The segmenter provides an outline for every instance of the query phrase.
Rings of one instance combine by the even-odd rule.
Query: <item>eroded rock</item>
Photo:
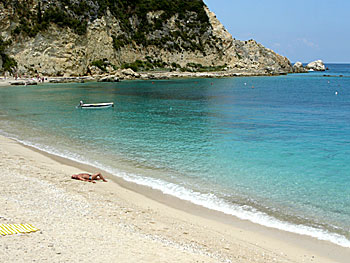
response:
[[[307,72],[307,71],[304,67],[302,63],[303,62],[296,62],[293,66],[293,72],[296,73],[300,73]]]
[[[311,62],[305,67],[307,70],[316,71],[325,71],[326,69],[326,68],[322,60],[317,60],[312,62]]]

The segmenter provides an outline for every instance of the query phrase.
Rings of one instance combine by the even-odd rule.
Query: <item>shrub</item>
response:
[[[2,37],[0,35],[0,54],[3,64],[3,71],[7,71],[13,73],[13,69],[17,67],[17,62],[14,60],[16,59],[11,58],[7,55],[4,53],[7,46],[11,44],[11,41],[3,41]]]
[[[96,66],[97,67],[103,71],[106,71],[106,67],[109,65],[107,64],[102,60],[95,60],[97,61],[93,61],[91,64],[92,66]]]
[[[112,36],[113,40],[113,46],[116,50],[120,50],[120,48],[125,46],[126,45],[130,43],[130,39],[129,41],[125,35],[118,35],[120,36],[115,37],[117,36]]]
[[[140,69],[139,68],[136,63],[124,63],[121,68],[124,69],[130,68],[134,71],[136,72]]]
[[[146,59],[146,61],[136,60],[135,62],[131,63],[124,63],[122,66],[123,69],[127,68],[131,68],[134,71],[139,71],[143,70],[147,71],[157,69],[163,69],[168,66],[167,63],[160,60],[154,59],[151,57],[147,56]]]
[[[14,73],[13,70],[17,67],[17,63],[15,59],[11,58],[5,54],[1,54],[1,55],[3,62],[3,68],[4,70],[2,71],[7,71],[13,73]]]
[[[171,65],[171,67],[176,68],[180,68],[182,67],[178,64],[174,62],[172,62]]]
[[[105,57],[104,59],[96,60],[92,62],[91,61],[91,65],[97,67],[103,71],[105,72],[107,71],[107,67],[112,67],[115,71],[117,68],[117,67],[109,62]]]

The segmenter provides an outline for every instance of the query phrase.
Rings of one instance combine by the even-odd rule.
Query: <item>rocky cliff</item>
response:
[[[0,56],[2,64],[9,61],[6,65],[20,74],[64,75],[69,76],[111,72],[118,68],[131,68],[144,71],[158,69],[185,71],[208,71],[225,70],[248,71],[264,74],[274,74],[292,72],[292,66],[288,59],[275,53],[252,40],[242,41],[234,39],[227,31],[212,12],[206,7],[202,0],[132,0],[60,0],[56,1],[44,0],[0,0]],[[6,43],[2,50],[1,43]]]

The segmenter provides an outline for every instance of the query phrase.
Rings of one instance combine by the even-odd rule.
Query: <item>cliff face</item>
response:
[[[0,0],[0,30],[2,40],[7,43],[3,51],[6,56],[14,58],[17,62],[17,70],[20,74],[37,72],[44,75],[83,75],[89,72],[95,73],[112,71],[121,67],[135,67],[140,70],[148,70],[156,68],[165,68],[175,70],[205,71],[227,69],[251,71],[266,73],[276,73],[291,72],[292,68],[288,59],[277,54],[252,40],[246,41],[241,41],[233,39],[216,17],[204,4],[201,0],[186,1],[182,0],[137,0],[133,1],[119,0],[63,0],[59,1],[39,0],[20,1]]]

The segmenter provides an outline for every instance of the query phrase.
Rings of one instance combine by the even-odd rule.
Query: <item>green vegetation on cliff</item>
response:
[[[52,5],[46,6],[44,10],[40,0],[35,9],[32,9],[34,1],[17,1],[16,5],[13,6],[15,13],[19,20],[19,25],[13,30],[13,34],[17,35],[22,33],[30,37],[34,37],[41,31],[47,30],[50,24],[53,23],[61,27],[68,27],[72,29],[75,33],[82,35],[86,33],[87,25],[87,20],[79,17],[81,8],[80,5],[71,5],[69,1],[58,1]],[[62,2],[62,4],[69,3],[69,8],[66,9],[59,5],[58,6],[58,2]],[[75,14],[74,11],[76,11],[78,15],[71,15],[70,9]]]
[[[108,1],[108,7],[116,18],[120,21],[121,27],[126,34],[114,37],[114,46],[117,50],[126,45],[130,44],[134,41],[137,45],[147,46],[151,45],[171,50],[176,50],[180,51],[182,49],[195,51],[199,50],[203,52],[203,44],[201,40],[197,38],[206,32],[209,26],[209,20],[204,8],[204,4],[202,0],[194,0],[190,1],[182,0],[147,0],[125,1]],[[170,31],[165,30],[167,21],[174,16],[177,31]],[[159,12],[160,16],[148,17],[149,13]],[[152,34],[157,31],[162,32],[160,36]],[[134,24],[130,23],[134,20]]]
[[[3,40],[0,35],[0,55],[2,62],[2,69],[0,69],[0,71],[5,71],[12,72],[15,67],[17,67],[17,63],[14,59],[9,57],[9,56],[4,53],[7,46],[11,44],[9,41],[3,41]]]
[[[130,68],[135,72],[140,71],[162,70],[164,70],[168,65],[167,63],[160,60],[149,57],[146,57],[146,61],[136,60],[135,62],[131,63],[124,63],[121,68],[125,69]]]
[[[80,35],[86,34],[88,23],[107,14],[108,10],[118,21],[123,34],[113,35],[114,46],[117,51],[126,45],[135,43],[140,46],[147,46],[152,45],[169,49],[181,50],[181,48],[188,50],[199,50],[203,52],[203,47],[204,43],[198,37],[205,33],[210,25],[208,17],[204,9],[204,4],[202,0],[89,0],[79,0],[38,1],[30,0],[26,1],[20,0],[16,1],[0,0],[6,6],[11,5],[15,12],[14,16],[18,21],[18,25],[13,31],[14,36],[22,34],[30,37],[34,37],[40,32],[48,29],[49,25],[52,23],[60,27],[65,27],[70,28],[76,33]],[[164,31],[167,21],[174,16],[177,30],[173,32]],[[157,12],[159,12],[158,16],[151,17],[147,15]],[[163,34],[152,35],[157,31],[163,31]]]

